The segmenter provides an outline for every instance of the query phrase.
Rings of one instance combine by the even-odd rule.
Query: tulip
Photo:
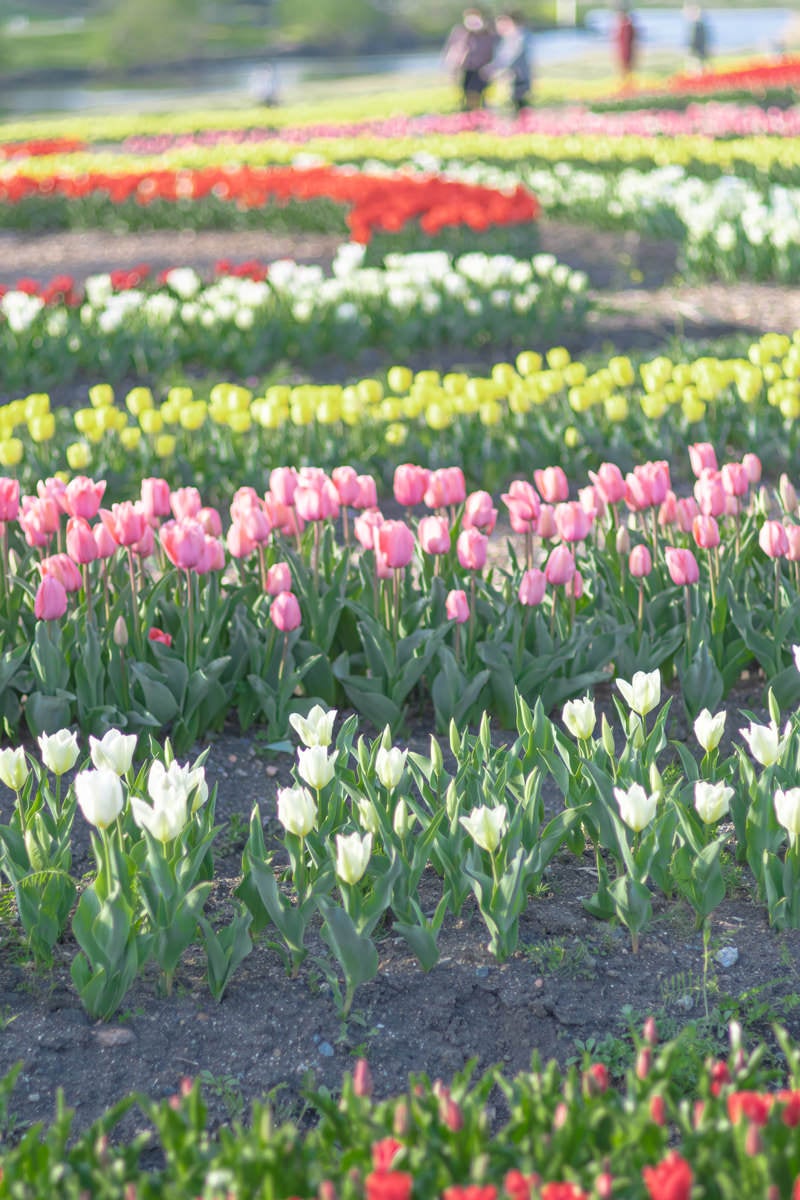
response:
[[[166,786],[157,791],[158,799],[154,799],[152,806],[137,796],[131,797],[131,811],[135,824],[140,828],[149,832],[156,840],[166,843],[179,836],[187,822],[187,797],[183,788]],[[153,763],[154,766],[164,767],[162,763]],[[148,790],[152,794],[153,790],[148,782]]]
[[[43,733],[38,738],[43,764],[55,775],[59,776],[70,770],[76,762],[79,752],[77,734],[65,728],[51,735]]]
[[[430,473],[423,499],[425,504],[430,508],[437,508],[457,505],[464,502],[466,497],[466,487],[462,469],[455,467],[438,469]]]
[[[417,529],[418,540],[424,552],[432,556],[446,553],[450,550],[451,542],[449,524],[445,516],[429,515],[420,520]]]
[[[536,525],[536,531],[543,540],[551,539],[557,537],[557,528],[555,523],[554,508],[548,504],[542,504],[539,510],[538,519]]]
[[[697,501],[692,497],[683,497],[676,502],[676,523],[681,532],[688,533],[692,531],[694,519],[701,513]]]
[[[397,520],[390,520],[378,525],[374,533],[374,542],[375,550],[382,555],[387,566],[394,570],[401,569],[408,565],[413,557],[414,547],[414,534],[405,522]]]
[[[615,464],[607,462],[600,465],[597,473],[589,472],[590,477],[597,491],[606,504],[616,504],[625,497],[625,481],[619,467]]]
[[[72,558],[65,554],[54,554],[41,559],[38,565],[43,578],[51,577],[59,581],[67,593],[73,593],[81,589],[82,582],[81,573]]]
[[[718,746],[725,728],[726,718],[726,713],[723,711],[713,716],[708,709],[704,708],[696,718],[694,724],[694,731],[698,742],[705,752],[709,753]]]
[[[222,521],[217,508],[206,506],[199,510],[195,518],[207,536],[218,538],[222,537]]]
[[[162,644],[168,647],[172,646],[172,638],[170,634],[156,627],[151,627],[148,631],[148,640],[151,642]]]
[[[375,545],[375,530],[385,521],[382,513],[376,507],[364,511],[354,520],[354,531],[356,539],[364,550],[373,550]]]
[[[103,522],[91,528],[97,548],[97,557],[101,559],[106,559],[111,557],[117,551],[117,543]]]
[[[742,463],[746,471],[751,484],[755,484],[760,481],[762,473],[762,465],[758,456],[754,453],[750,452],[743,456]]]
[[[650,673],[639,671],[635,672],[630,682],[620,679],[616,679],[616,684],[629,708],[634,712],[644,717],[657,706],[660,700],[661,688],[661,678],[660,673],[657,669]]]
[[[316,826],[318,813],[316,801],[306,787],[292,787],[278,789],[277,798],[277,812],[279,821],[288,832],[300,838],[306,837]]]
[[[228,529],[226,537],[226,544],[228,551],[233,558],[240,559],[248,557],[255,552],[256,548],[255,542],[238,523],[234,522]]]
[[[74,785],[77,801],[86,820],[103,831],[116,820],[123,808],[123,792],[117,772],[102,766],[96,770],[84,770],[75,777]]]
[[[781,522],[776,520],[766,520],[759,531],[759,546],[768,557],[775,559],[786,556],[788,552],[789,546],[786,530]]]
[[[566,584],[573,576],[576,570],[574,557],[568,547],[562,544],[557,546],[552,550],[545,567],[545,574],[547,582],[554,586]]]
[[[329,757],[326,747],[321,745],[313,745],[305,749],[298,751],[298,771],[302,779],[311,787],[318,791],[322,790],[333,778],[335,773],[335,757]]]
[[[111,510],[102,509],[98,510],[103,524],[117,545],[130,546],[139,541],[144,534],[147,523],[147,518],[143,511],[129,501],[112,505]]]
[[[285,591],[274,597],[270,606],[270,618],[275,626],[280,632],[287,633],[292,631],[300,626],[302,622],[302,617],[299,603],[295,595],[290,591]]]
[[[95,482],[84,476],[77,476],[67,484],[64,492],[65,510],[71,517],[80,517],[90,521],[96,516],[106,489],[106,481]]]
[[[325,710],[319,705],[314,705],[305,718],[298,713],[291,713],[288,721],[306,747],[319,746],[326,747],[331,744],[334,724],[337,713],[337,709]]]
[[[591,698],[587,697],[582,699],[576,699],[566,702],[562,711],[562,719],[567,729],[576,739],[587,740],[592,736],[596,723],[596,715],[594,702]]]
[[[531,533],[536,532],[541,505],[539,497],[532,485],[524,481],[516,480],[511,483],[508,493],[504,493],[501,498],[508,508],[511,526],[514,531],[520,533]]]
[[[266,575],[267,593],[271,596],[276,596],[283,592],[288,592],[292,590],[292,580],[290,567],[287,562],[281,561],[270,566]]]
[[[20,500],[20,488],[18,480],[3,476],[0,480],[0,522],[6,523],[17,520],[19,514]]]
[[[579,502],[573,502],[559,503],[555,508],[554,515],[558,535],[565,541],[572,542],[582,541],[587,537],[592,525],[592,518]]]
[[[410,508],[422,503],[427,487],[431,472],[426,468],[407,463],[399,465],[395,470],[393,482],[393,491],[396,502],[403,507]]]
[[[796,838],[800,833],[800,788],[795,787],[787,790],[777,789],[774,796],[774,804],[777,819],[780,825]]]
[[[565,585],[565,593],[568,597],[572,597],[579,600],[583,594],[584,588],[584,584],[583,577],[580,571],[576,570],[571,578]]]
[[[489,493],[485,491],[477,491],[470,494],[466,499],[462,523],[462,530],[473,528],[483,530],[489,535],[494,531],[497,517],[497,510],[493,505],[492,499]]]
[[[362,837],[357,831],[347,836],[336,834],[336,852],[335,869],[337,877],[343,882],[351,886],[357,884],[364,875],[371,855],[372,845],[372,833],[367,833]]]
[[[170,504],[173,515],[177,521],[194,519],[202,507],[202,499],[197,488],[189,486],[176,489],[170,495]]]
[[[718,467],[716,455],[714,448],[710,443],[699,443],[688,446],[691,468],[695,476],[699,478],[704,470],[717,471]]]
[[[164,478],[150,477],[142,480],[140,492],[142,510],[145,514],[149,522],[153,523],[159,519],[170,515],[171,509],[169,484]]]
[[[631,543],[629,529],[624,525],[620,525],[617,529],[615,539],[615,545],[616,553],[620,556],[629,555],[631,550]]]
[[[287,507],[292,507],[294,502],[294,496],[298,481],[297,471],[292,467],[279,467],[273,469],[270,474],[270,490],[277,500]]]
[[[379,781],[388,790],[394,790],[399,784],[404,772],[408,750],[401,751],[398,747],[391,747],[387,749],[381,746],[376,754],[375,768]]]
[[[660,506],[658,516],[658,523],[663,528],[677,523],[678,517],[677,498],[674,492],[670,490]]]
[[[631,550],[628,561],[628,566],[631,576],[635,578],[641,578],[650,574],[652,570],[652,558],[649,548],[643,543],[639,543]]]
[[[543,500],[550,504],[555,504],[567,500],[569,493],[569,486],[563,469],[557,466],[534,470],[534,480]]]
[[[357,476],[358,490],[355,500],[352,505],[355,509],[362,510],[377,507],[377,488],[375,480],[372,476],[365,474]]]
[[[67,608],[67,592],[60,580],[51,575],[45,575],[42,579],[37,590],[34,601],[34,612],[37,620],[54,620],[59,619],[65,615]]]
[[[167,769],[161,761],[155,760],[152,764],[148,775],[147,790],[155,808],[170,811],[170,822],[174,826],[182,812],[178,833],[186,821],[186,811],[191,794],[198,788],[205,791],[205,796],[196,800],[194,807],[199,807],[205,800],[208,794],[203,767],[193,770],[187,766],[180,766],[174,759]]]
[[[800,561],[800,525],[790,525],[785,527],[788,547],[786,556],[789,561],[796,562]]]
[[[537,568],[532,568],[523,572],[518,591],[518,599],[521,604],[531,607],[539,605],[542,601],[546,590],[547,580],[544,572]]]
[[[694,520],[692,526],[692,533],[697,546],[703,549],[712,549],[720,544],[720,536],[718,523],[713,516],[698,515]]]
[[[124,775],[130,768],[136,746],[137,739],[135,734],[125,735],[115,729],[109,729],[100,740],[90,735],[89,740],[91,761],[97,770],[109,770],[119,776]]]
[[[739,497],[744,495],[749,491],[750,481],[746,468],[740,463],[726,463],[721,469],[720,473],[724,489],[728,495]]]
[[[0,780],[7,787],[15,792],[19,792],[28,778],[29,770],[23,748],[19,747],[14,749],[8,748],[0,750]]]
[[[95,560],[98,556],[97,544],[91,528],[87,520],[82,517],[70,517],[67,523],[66,538],[67,553],[78,565],[85,565]]]
[[[709,471],[705,471],[694,485],[694,494],[701,513],[717,517],[723,515],[726,510],[726,494],[720,473]]]
[[[650,823],[655,815],[658,798],[657,794],[648,795],[640,784],[634,783],[627,790],[615,786],[614,795],[618,804],[621,818],[634,832],[638,833]]]
[[[699,566],[693,553],[687,549],[671,547],[665,547],[665,554],[668,570],[673,583],[680,586],[687,586],[697,582],[699,578]]]
[[[233,519],[235,524],[239,527],[248,538],[258,545],[268,542],[272,529],[272,524],[269,517],[260,502],[256,500],[255,504],[239,506]]]
[[[457,540],[456,548],[460,565],[464,570],[481,571],[486,562],[488,542],[488,538],[475,528],[469,528],[462,531]]]
[[[445,607],[447,619],[453,621],[458,624],[462,624],[469,620],[469,607],[465,591],[462,589],[453,589],[447,594]]]
[[[320,480],[316,479],[308,484],[300,480],[294,494],[294,506],[300,518],[310,522],[336,518],[339,514],[340,506],[339,495],[331,480],[326,477]]]
[[[331,480],[337,491],[340,504],[345,507],[353,507],[359,498],[360,490],[357,473],[352,466],[342,466],[334,469],[331,474]]]
[[[753,758],[763,766],[768,767],[779,761],[782,756],[788,736],[788,727],[782,739],[777,724],[762,725],[751,722],[747,730],[741,728],[740,733],[747,743]]]
[[[192,518],[186,517],[178,520],[166,522],[159,531],[159,539],[169,561],[176,567],[185,571],[195,568],[201,560],[205,550],[205,534],[200,524]]]
[[[713,783],[697,779],[694,790],[694,802],[695,808],[703,821],[708,824],[716,822],[729,811],[730,801],[734,794],[734,789],[725,785],[722,781]]]
[[[507,826],[507,809],[504,804],[493,808],[483,806],[473,809],[469,816],[460,816],[460,822],[478,846],[493,854],[499,845]]]

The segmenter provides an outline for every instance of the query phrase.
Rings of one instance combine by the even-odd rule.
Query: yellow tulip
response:
[[[689,387],[685,389],[681,402],[681,407],[683,415],[689,423],[695,423],[700,421],[705,417],[706,409],[706,404],[698,397],[696,389]]]
[[[563,439],[566,446],[570,449],[574,449],[580,444],[580,434],[578,429],[574,426],[567,426],[564,432]]]
[[[114,391],[110,384],[97,384],[90,388],[88,392],[91,405],[95,408],[101,408],[113,404],[114,400]]]
[[[379,404],[383,398],[383,386],[378,380],[371,378],[362,380],[355,385],[357,393],[364,404],[368,406],[373,406]]]
[[[413,380],[413,373],[410,368],[403,366],[392,366],[387,373],[387,381],[388,385],[393,392],[400,393],[406,393],[410,387]]]
[[[503,412],[502,406],[495,400],[490,400],[480,406],[479,413],[481,423],[485,426],[489,427],[497,425],[502,418]]]
[[[170,457],[174,454],[176,445],[176,438],[170,434],[161,434],[155,439],[154,450],[157,457],[164,458]]]
[[[546,355],[546,361],[551,369],[559,371],[563,370],[571,361],[571,357],[568,350],[563,347],[550,348]]]
[[[85,442],[75,442],[69,444],[66,448],[66,457],[69,467],[74,471],[79,472],[87,469],[91,461],[91,447]]]
[[[414,376],[414,384],[429,385],[438,387],[441,382],[440,372],[433,370],[420,370]]]
[[[607,419],[615,423],[619,423],[623,422],[627,419],[629,410],[627,398],[622,394],[617,393],[607,398],[604,402],[604,407]]]
[[[586,381],[587,374],[587,370],[584,364],[579,362],[572,362],[565,368],[563,373],[565,383],[570,387],[578,387]]]
[[[393,422],[387,426],[384,435],[385,440],[387,444],[394,447],[398,447],[403,445],[407,438],[408,431],[406,426],[399,422]]]
[[[662,391],[652,393],[645,393],[640,399],[640,404],[643,411],[647,417],[653,420],[657,420],[661,418],[667,409],[667,402]]]
[[[149,435],[155,435],[160,434],[164,426],[164,421],[163,416],[160,410],[152,409],[145,409],[139,415],[139,423],[143,431]]]
[[[464,373],[447,373],[442,380],[442,388],[446,394],[454,396],[463,392],[466,387],[470,377]]]
[[[518,377],[514,367],[507,363],[499,363],[492,366],[491,378],[496,384],[506,392],[511,388]]]
[[[436,431],[440,431],[446,429],[452,424],[453,417],[449,406],[443,403],[436,403],[428,406],[425,412],[425,419],[428,426]]]
[[[201,401],[193,401],[181,409],[179,419],[182,428],[191,431],[195,431],[201,428],[206,420],[208,410],[205,402]]]
[[[120,442],[126,450],[134,450],[140,445],[142,432],[139,426],[127,426],[120,431]]]
[[[21,461],[23,457],[24,449],[22,441],[15,437],[11,437],[0,442],[0,465],[4,467],[12,467],[18,465]]]
[[[520,375],[525,376],[535,374],[541,370],[543,361],[542,355],[536,352],[527,350],[519,353],[515,361],[516,368]]]
[[[55,416],[51,413],[46,413],[42,415],[34,417],[28,422],[28,427],[32,440],[37,443],[48,441],[53,438],[55,431]]]
[[[32,417],[42,416],[50,411],[50,396],[41,392],[40,394],[31,394],[23,401],[24,407],[25,420],[29,422]]]
[[[624,387],[631,386],[635,380],[635,374],[633,366],[630,360],[627,356],[617,356],[610,359],[608,364],[608,368],[611,373],[613,382],[616,387]]]
[[[780,402],[779,408],[782,415],[787,419],[794,420],[800,416],[800,397],[796,395],[786,394]]]
[[[252,428],[252,419],[249,411],[238,411],[230,414],[229,421],[230,428],[236,433],[246,433]]]
[[[154,401],[151,389],[147,387],[139,386],[130,390],[126,396],[125,400],[125,404],[129,412],[134,416],[138,418],[143,411],[154,408]]]

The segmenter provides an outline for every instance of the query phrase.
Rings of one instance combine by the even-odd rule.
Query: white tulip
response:
[[[77,734],[67,729],[63,729],[52,735],[42,734],[38,739],[43,764],[58,777],[73,768],[78,757],[79,749],[77,738]]]
[[[167,769],[161,761],[155,759],[148,774],[147,790],[155,808],[172,809],[182,807],[185,815],[188,804],[190,785],[188,768],[182,768],[174,760]]]
[[[332,738],[333,727],[337,713],[335,709],[327,711],[316,704],[310,711],[306,718],[296,713],[289,715],[289,721],[303,744],[307,747],[319,746],[326,747],[330,745]]]
[[[781,826],[794,836],[800,835],[800,788],[794,788],[787,790],[777,789],[774,798],[776,816]]]
[[[562,711],[562,719],[566,728],[573,737],[580,740],[587,740],[592,736],[596,723],[596,715],[594,702],[590,697],[575,699],[566,702]]]
[[[380,831],[380,827],[377,814],[371,801],[367,798],[363,796],[357,796],[356,800],[360,822],[363,828],[375,837],[377,837]]]
[[[800,671],[800,644],[793,644],[791,648],[793,656],[794,663],[797,670]]]
[[[365,873],[370,858],[372,847],[372,834],[368,833],[362,836],[355,832],[347,836],[336,834],[336,859],[335,868],[338,878],[345,883],[352,885],[358,883]]]
[[[24,750],[20,747],[14,749],[8,748],[0,750],[0,781],[13,791],[20,791],[27,779],[29,772]]]
[[[318,814],[316,802],[308,789],[302,787],[280,788],[277,794],[277,806],[278,818],[286,830],[298,837],[303,838],[315,828]]]
[[[627,789],[614,787],[614,795],[618,804],[622,820],[635,832],[639,832],[649,824],[655,815],[658,799],[656,794],[648,795],[640,784],[634,783]]]
[[[709,753],[718,747],[725,727],[726,719],[726,713],[723,711],[713,716],[708,709],[704,708],[694,722],[694,731],[698,742],[705,752]]]
[[[118,775],[111,769],[103,767],[95,770],[84,770],[75,777],[74,785],[78,803],[85,818],[100,829],[105,829],[115,821],[123,806],[123,795],[122,788]]]
[[[494,808],[483,806],[476,808],[467,816],[460,817],[460,822],[478,846],[492,853],[497,849],[507,826],[507,809],[505,805],[500,805]]]
[[[751,721],[748,729],[743,729],[739,731],[747,743],[753,758],[763,766],[767,767],[772,765],[779,760],[782,756],[788,734],[788,728],[782,740],[778,727],[773,723],[766,725],[755,724]]]
[[[616,679],[616,684],[629,708],[633,711],[644,717],[659,704],[661,692],[661,672],[657,669],[649,673],[641,671],[635,672],[630,682],[620,679]]]
[[[132,815],[137,826],[150,832],[153,837],[162,842],[170,841],[179,835],[186,825],[187,813],[185,794],[174,792],[162,803],[155,803],[152,807],[139,797],[131,797]]]
[[[91,760],[97,770],[106,769],[113,771],[118,777],[124,775],[130,768],[137,741],[136,734],[124,735],[119,730],[111,729],[106,732],[102,739],[98,739],[90,735],[89,739]]]
[[[325,787],[331,780],[335,772],[335,758],[329,758],[326,747],[314,745],[304,750],[298,751],[298,770],[301,777],[308,785],[318,791]]]
[[[734,789],[721,782],[713,783],[699,780],[695,782],[694,795],[694,802],[695,808],[703,821],[708,824],[712,824],[729,812],[730,801],[734,794]]]
[[[398,786],[402,777],[405,767],[408,751],[393,747],[386,749],[382,746],[378,751],[376,757],[375,768],[379,781],[388,790],[393,790]]]

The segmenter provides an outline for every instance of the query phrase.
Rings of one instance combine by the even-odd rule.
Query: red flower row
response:
[[[258,208],[270,203],[325,198],[349,207],[347,221],[352,239],[366,243],[377,231],[396,232],[415,219],[425,233],[432,235],[449,226],[464,226],[479,232],[492,226],[532,222],[541,210],[534,196],[521,186],[510,192],[435,177],[373,176],[353,170],[322,167],[301,170],[294,168],[256,168],[243,166],[232,169],[213,168],[127,172],[123,174],[88,173],[78,176],[56,174],[43,179],[19,174],[0,182],[0,203],[17,204],[29,198],[56,196],[72,199],[105,195],[113,204],[133,200],[142,207],[155,201],[178,202],[212,197],[245,208]]]
[[[736,70],[707,72],[702,74],[679,74],[671,78],[668,86],[670,91],[685,92],[708,92],[730,90],[762,90],[797,86],[800,82],[800,58],[786,58]]]
[[[22,277],[10,286],[0,285],[0,298],[10,291],[16,291],[41,298],[45,304],[59,304],[75,306],[83,302],[83,291],[73,276],[68,274],[57,274],[44,284],[31,277]],[[230,276],[260,281],[267,278],[269,266],[254,259],[237,264],[225,258],[214,263],[213,271],[215,277]],[[109,274],[112,290],[117,292],[138,288],[152,275],[152,268],[145,262],[132,267],[112,270]],[[155,279],[158,285],[164,285],[172,267],[159,272]]]
[[[88,149],[87,143],[75,138],[55,137],[26,140],[28,141],[0,143],[0,158],[7,159],[33,157],[64,153],[67,154]]]

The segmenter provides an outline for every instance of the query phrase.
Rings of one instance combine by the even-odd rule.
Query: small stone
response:
[[[726,946],[721,948],[715,956],[715,960],[719,966],[724,969],[729,968],[736,964],[739,958],[739,954],[738,949],[734,946]]]
[[[37,1102],[40,1098],[40,1093],[30,1093],[27,1098],[29,1102]]]
[[[135,1037],[134,1033],[129,1029],[121,1027],[109,1027],[105,1026],[94,1030],[93,1035],[98,1044],[105,1048],[111,1048],[123,1045],[134,1041]]]
[[[266,766],[266,772],[267,776],[271,778],[276,776],[278,773],[278,768],[272,765]]]
[[[335,1051],[328,1041],[322,1041],[319,1046],[319,1053],[324,1057],[333,1057]]]
[[[489,968],[486,966],[479,966],[476,970],[476,976],[479,978],[487,978],[489,974]]]
[[[685,994],[676,1001],[678,1007],[685,1011],[690,1011],[694,1005],[694,998],[689,994]]]

